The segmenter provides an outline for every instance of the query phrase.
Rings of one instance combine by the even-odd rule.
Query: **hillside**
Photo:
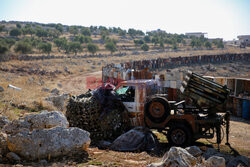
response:
[[[78,26],[68,26],[60,24],[43,24],[37,23],[15,22],[2,22],[0,24],[0,36],[1,40],[0,42],[1,48],[0,53],[15,54],[21,53],[24,54],[34,54],[32,55],[47,54],[60,55],[65,53],[69,55],[84,54],[107,54],[124,53],[133,55],[145,51],[145,52],[160,51],[179,51],[202,50],[215,50],[224,48],[223,40],[218,39],[212,40],[202,37],[198,38],[193,36],[189,37],[182,34],[171,34],[160,30],[143,33],[141,30],[130,29],[127,31],[120,28],[113,27],[95,26],[88,27]]]

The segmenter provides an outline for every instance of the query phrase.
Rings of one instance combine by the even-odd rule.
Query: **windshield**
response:
[[[116,91],[116,92],[123,102],[134,102],[135,96],[135,88],[130,86],[123,86],[119,87]]]
[[[122,87],[116,90],[116,93],[120,95],[122,94],[126,94],[127,91],[129,87],[127,86],[123,86],[125,87]]]

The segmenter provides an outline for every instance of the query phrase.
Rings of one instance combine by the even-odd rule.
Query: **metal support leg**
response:
[[[229,142],[229,135],[230,121],[230,113],[228,112],[226,112],[225,117],[224,116],[226,123],[226,141],[225,145],[226,145],[231,149],[231,153],[232,151],[235,156],[236,156],[240,155],[238,151],[231,147],[230,143]]]
[[[219,125],[217,125],[216,128],[217,142],[218,148],[218,152],[220,152],[220,148],[221,138],[221,126]]]

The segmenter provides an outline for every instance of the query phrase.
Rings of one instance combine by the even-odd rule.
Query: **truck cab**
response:
[[[119,84],[115,89],[116,93],[120,96],[121,100],[128,112],[129,117],[131,125],[132,126],[144,126],[144,110],[145,104],[148,98],[149,97],[157,92],[157,85],[155,80],[127,80],[129,81],[124,81]]]

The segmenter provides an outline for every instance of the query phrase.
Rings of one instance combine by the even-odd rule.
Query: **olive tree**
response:
[[[38,49],[43,52],[48,54],[49,55],[52,50],[52,46],[51,43],[45,42],[43,42],[38,45]]]
[[[78,52],[82,51],[82,47],[80,43],[81,42],[69,42],[68,47],[69,47],[69,51],[74,53],[76,55]]]
[[[22,41],[19,41],[15,46],[14,50],[16,51],[14,52],[20,52],[24,54],[26,53],[30,53],[32,51],[32,47],[30,43]]]
[[[144,51],[148,51],[149,50],[149,46],[145,43],[141,45],[141,49]]]
[[[87,45],[87,49],[90,53],[95,54],[99,49],[97,45],[92,43],[90,43]]]
[[[112,55],[114,51],[115,52],[117,50],[116,46],[114,42],[108,42],[105,44],[105,48],[111,52]]]
[[[16,37],[21,35],[21,30],[16,28],[15,28],[13,29],[9,32],[10,37],[11,36],[16,36]]]

